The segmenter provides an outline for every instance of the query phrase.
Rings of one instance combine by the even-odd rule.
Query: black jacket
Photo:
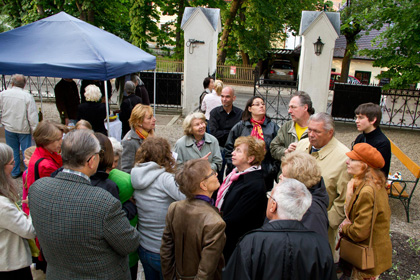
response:
[[[365,134],[366,133],[359,134],[354,142],[354,144],[361,143],[367,143],[376,148],[382,155],[385,161],[385,166],[380,169],[384,172],[386,179],[388,176],[390,168],[391,154],[391,147],[389,139],[386,137],[379,127],[378,126],[375,130],[369,133]]]
[[[215,108],[210,112],[209,127],[210,133],[217,138],[220,147],[224,147],[227,140],[229,134],[234,125],[240,122],[243,111],[239,108],[233,106],[231,111],[229,114],[225,111],[223,105]]]
[[[272,158],[270,151],[270,144],[276,135],[279,129],[278,125],[267,117],[262,125],[263,134],[266,147],[266,154],[264,159],[262,163],[262,168],[267,189],[269,190],[272,188],[273,180],[277,180],[277,175],[279,171],[279,162]],[[237,138],[241,136],[250,136],[253,126],[251,122],[242,120],[234,126],[230,132],[227,140],[225,146],[225,157],[227,164],[226,174],[228,174],[233,170],[232,159],[232,154],[234,147],[234,143]]]
[[[298,221],[288,220],[277,220],[269,222],[259,229],[251,232],[244,236],[236,248],[222,274],[223,278],[232,280],[236,279],[245,280],[250,279],[263,280],[267,279],[298,280],[320,280],[337,279],[334,263],[328,241],[316,233],[308,230]]]
[[[240,176],[229,188],[225,196],[221,209],[223,219],[226,223],[226,227],[225,231],[226,235],[226,244],[223,252],[226,262],[228,261],[238,242],[241,236],[251,230],[256,229],[262,226],[266,215],[267,199],[262,170],[258,170]]]
[[[77,119],[79,120],[83,119],[88,121],[92,126],[93,131],[102,133],[106,135],[107,135],[107,131],[104,124],[104,121],[106,117],[106,107],[105,103],[90,102],[86,102],[81,104],[78,106],[78,115]]]
[[[321,181],[317,184],[311,187],[309,190],[312,196],[312,201],[311,205],[307,211],[304,215],[301,221],[304,226],[308,229],[316,232],[325,237],[326,240],[328,240],[328,225],[329,227],[328,218],[328,214],[327,210],[329,203],[329,197],[325,186],[324,181],[321,177]]]
[[[136,95],[135,94],[131,94],[126,98],[124,99],[120,107],[120,113],[119,118],[122,123],[122,133],[121,138],[123,138],[127,132],[131,129],[128,120],[130,119],[131,113],[133,109],[137,104],[142,103],[142,99]]]

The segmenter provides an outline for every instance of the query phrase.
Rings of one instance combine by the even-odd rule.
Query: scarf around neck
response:
[[[144,140],[145,139],[148,137],[149,133],[147,132],[143,129],[136,129],[135,131],[138,136],[142,139]]]
[[[250,121],[252,123],[253,127],[252,131],[251,132],[251,136],[255,137],[260,140],[263,140],[264,142],[264,137],[262,127],[261,125],[263,124],[266,118],[264,115],[264,118],[260,121],[254,120],[252,117]]]
[[[220,210],[223,204],[225,196],[233,182],[237,181],[240,176],[251,172],[256,171],[261,169],[261,166],[252,166],[241,172],[238,172],[238,169],[235,167],[231,173],[226,177],[219,189],[217,195],[215,206]]]

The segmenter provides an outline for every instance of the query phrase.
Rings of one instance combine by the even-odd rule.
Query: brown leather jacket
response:
[[[225,230],[226,225],[219,213],[218,209],[203,200],[195,199],[188,199],[181,201],[175,202],[170,205],[166,218],[166,225],[162,239],[162,245],[160,250],[162,271],[164,279],[221,279],[221,272],[224,265],[223,249],[226,241]]]

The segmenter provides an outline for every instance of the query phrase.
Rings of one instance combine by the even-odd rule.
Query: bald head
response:
[[[236,98],[234,91],[234,89],[228,86],[226,87],[224,87],[221,94],[221,98],[222,104],[225,110],[225,111],[229,112],[232,110],[233,104]]]

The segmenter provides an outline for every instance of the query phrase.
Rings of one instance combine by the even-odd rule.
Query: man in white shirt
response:
[[[37,110],[33,96],[24,90],[26,82],[26,77],[20,74],[16,74],[12,76],[12,87],[0,93],[0,121],[5,129],[5,133],[6,143],[13,149],[15,165],[12,171],[12,177],[16,178],[22,175],[22,171],[20,169],[20,149],[23,154],[26,149],[31,146],[31,135],[35,129],[38,122]]]

